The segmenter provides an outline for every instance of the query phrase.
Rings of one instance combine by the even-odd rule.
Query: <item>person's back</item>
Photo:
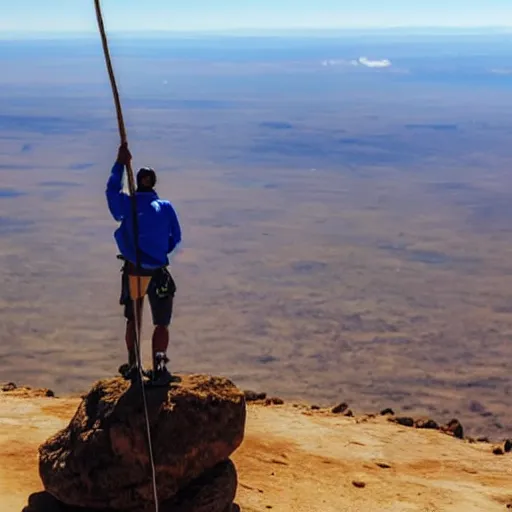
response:
[[[181,241],[181,228],[175,210],[169,201],[160,199],[154,189],[156,182],[156,176],[154,170],[147,168],[142,168],[137,175],[137,190],[135,196],[137,211],[138,240],[140,252],[141,266],[145,268],[158,268],[169,264],[168,254],[172,252]],[[121,156],[114,165],[108,181],[106,194],[109,209],[114,219],[122,223],[115,233],[115,238],[121,254],[130,262],[136,264],[136,253],[133,219],[132,201],[131,197],[122,192],[122,179],[124,167],[127,161],[120,150]]]
[[[173,250],[173,244],[181,242],[181,232],[178,236],[179,226],[175,212],[173,207],[169,201],[159,199],[155,192],[137,192],[136,197],[137,209],[138,213],[139,245],[142,254],[146,256],[146,260],[151,257],[155,260],[155,265],[160,266],[168,264],[168,253]],[[146,265],[151,265],[151,261],[146,261]]]
[[[114,235],[121,256],[126,262],[123,271],[121,298],[121,304],[125,306],[125,316],[127,320],[126,333],[126,342],[129,355],[127,374],[132,378],[135,368],[135,332],[134,309],[129,287],[129,276],[137,273],[151,277],[147,291],[151,307],[155,329],[153,335],[153,377],[159,372],[165,377],[168,373],[165,368],[166,354],[168,343],[168,327],[171,321],[173,300],[176,289],[175,283],[167,268],[169,261],[168,257],[181,241],[181,228],[174,208],[169,201],[160,199],[154,189],[156,182],[156,173],[150,168],[141,168],[137,175],[137,188],[135,199],[137,214],[138,250],[135,241],[135,235],[132,198],[122,191],[122,181],[124,168],[131,159],[127,146],[121,146],[107,183],[106,196],[109,209],[114,219],[121,223]],[[139,256],[140,269],[135,265]],[[139,306],[142,313],[142,301]]]

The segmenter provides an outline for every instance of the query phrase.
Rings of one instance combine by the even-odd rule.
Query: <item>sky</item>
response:
[[[251,29],[377,28],[426,26],[433,27],[512,26],[512,0],[181,0],[101,0],[108,31],[209,31]],[[93,5],[93,0],[0,0],[0,32],[91,32],[96,30]]]

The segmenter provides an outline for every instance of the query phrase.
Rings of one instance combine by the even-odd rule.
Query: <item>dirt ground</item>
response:
[[[306,405],[285,404],[281,406],[249,405],[245,440],[234,456],[239,476],[237,502],[243,512],[281,511],[286,512],[400,511],[443,512],[504,512],[512,501],[512,454],[494,456],[491,444],[462,441],[437,431],[421,430],[398,426],[382,417],[370,418],[337,416],[325,410],[313,411]],[[42,490],[37,468],[37,449],[39,444],[68,423],[79,402],[78,398],[15,397],[0,394],[0,494],[2,512],[22,512],[32,494]]]

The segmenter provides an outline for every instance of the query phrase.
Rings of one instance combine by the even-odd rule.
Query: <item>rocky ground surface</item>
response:
[[[359,415],[356,409],[342,402],[324,410],[307,404],[289,404],[260,393],[246,392],[247,410],[243,443],[231,456],[234,466],[227,462],[204,482],[194,482],[197,492],[217,479],[223,485],[230,485],[237,478],[237,488],[234,509],[240,508],[244,512],[261,512],[271,510],[287,512],[402,511],[435,512],[482,512],[505,511],[512,508],[512,446],[508,440],[492,443],[465,437],[463,426],[455,420],[447,425],[439,425],[431,418],[409,418],[389,409],[372,415]],[[4,512],[70,512],[44,493],[39,470],[39,447],[67,427],[82,402],[80,397],[54,398],[49,390],[33,390],[6,385],[0,396],[0,499]],[[175,503],[175,510],[191,510],[187,502]]]

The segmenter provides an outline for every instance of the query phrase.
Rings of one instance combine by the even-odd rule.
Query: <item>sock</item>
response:
[[[166,353],[168,348],[169,340],[169,329],[165,326],[155,326],[152,338],[152,342],[153,358],[154,369],[156,369],[156,353],[161,352]]]

